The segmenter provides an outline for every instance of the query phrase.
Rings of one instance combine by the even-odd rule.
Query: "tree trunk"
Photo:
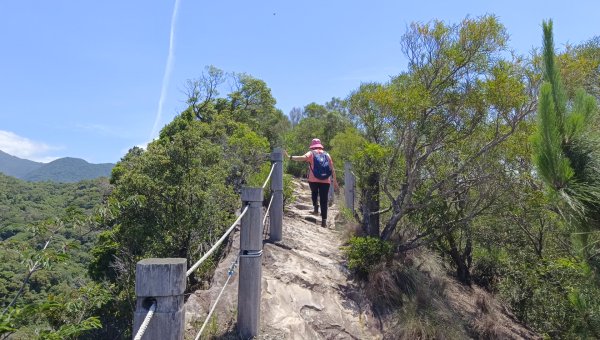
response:
[[[463,256],[462,256],[456,247],[451,247],[448,252],[456,266],[456,270],[457,278],[460,282],[466,285],[470,286],[471,284],[470,267],[466,260],[468,260]]]
[[[380,235],[380,220],[378,211],[380,210],[379,191],[380,173],[370,173],[367,178],[365,187],[361,189],[361,208],[363,216],[362,223],[362,229],[368,236],[379,237]]]
[[[461,253],[457,246],[457,244],[451,232],[447,231],[447,232],[444,236],[448,243],[449,247],[444,250],[450,255],[456,267],[457,279],[462,283],[469,286],[471,285],[470,264],[471,266],[471,246],[470,235],[468,238],[466,247],[462,254]]]
[[[465,261],[457,261],[456,266],[457,264],[457,277],[460,282],[464,284],[469,286],[471,285],[471,281],[470,270],[468,266],[463,262]]]
[[[369,223],[368,236],[379,237],[380,231],[380,220],[379,213],[374,213],[380,210],[379,186],[380,178],[380,173],[371,173],[368,179],[369,200],[368,201],[369,209],[370,213],[368,217]]]

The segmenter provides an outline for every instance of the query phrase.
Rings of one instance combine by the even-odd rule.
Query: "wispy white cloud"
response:
[[[175,0],[175,2],[172,14],[170,30],[169,47],[168,55],[164,74],[162,83],[161,92],[159,100],[157,113],[150,137],[151,140],[156,137],[158,133],[160,123],[162,119],[162,113],[164,102],[166,95],[171,76],[173,64],[175,56],[174,52],[175,42],[175,28],[179,5],[180,0]]]
[[[17,157],[42,162],[49,162],[58,158],[56,157],[47,155],[48,152],[61,149],[44,143],[31,140],[25,137],[20,136],[12,132],[0,130],[0,150]]]

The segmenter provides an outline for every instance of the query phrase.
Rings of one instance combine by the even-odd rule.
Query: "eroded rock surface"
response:
[[[333,222],[338,212],[336,205],[330,206],[327,229],[322,227],[320,216],[313,216],[308,186],[306,182],[295,182],[297,200],[286,207],[283,223],[283,241],[275,243],[264,243],[262,268],[261,329],[258,339],[382,339],[378,322],[372,315],[369,307],[351,298],[358,295],[356,289],[348,279],[348,273],[344,266],[341,251],[341,231],[337,230]],[[236,231],[231,242],[229,254],[218,266],[211,289],[196,291],[186,302],[186,325],[190,338],[194,338],[227,277],[227,270],[239,252],[239,232]],[[216,321],[221,329],[229,327],[233,339],[234,327],[237,310],[237,271],[230,281],[216,310]]]

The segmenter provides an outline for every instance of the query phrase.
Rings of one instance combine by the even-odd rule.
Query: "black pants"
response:
[[[323,220],[327,220],[328,202],[328,196],[330,185],[329,183],[308,182],[311,190],[311,196],[313,205],[316,209],[319,205],[317,202],[317,197],[319,198],[319,202],[321,207],[321,216]]]

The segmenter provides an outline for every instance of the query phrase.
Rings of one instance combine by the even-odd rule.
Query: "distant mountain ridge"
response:
[[[44,163],[23,159],[11,155],[0,150],[0,171],[6,175],[19,178],[25,174],[35,170],[39,168],[44,165]]]
[[[69,157],[61,158],[48,163],[43,163],[19,158],[6,153],[0,150],[0,172],[23,180],[35,182],[46,181],[68,183],[77,182],[82,180],[93,179],[100,177],[110,177],[111,171],[115,164],[111,163],[92,164],[82,159]]]

